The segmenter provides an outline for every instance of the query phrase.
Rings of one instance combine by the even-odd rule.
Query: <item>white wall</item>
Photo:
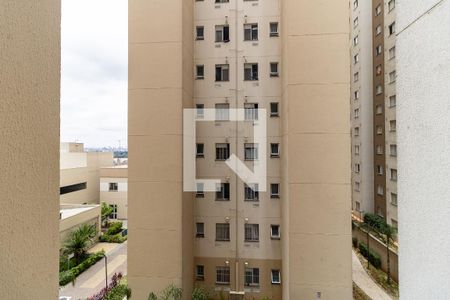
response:
[[[397,5],[398,24],[397,49],[398,74],[397,85],[398,161],[399,171],[398,194],[399,198],[400,292],[402,299],[450,299],[450,286],[448,282],[450,275],[450,240],[448,236],[450,225],[450,137],[450,32],[450,1],[420,1],[400,0]],[[426,13],[434,4],[439,2],[438,6]]]

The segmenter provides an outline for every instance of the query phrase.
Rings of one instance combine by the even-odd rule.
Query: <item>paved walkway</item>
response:
[[[86,299],[101,290],[105,285],[105,270],[104,266],[106,262],[102,259],[79,276],[77,277],[74,287],[71,283],[60,289],[59,295],[72,297],[72,300]],[[108,259],[108,281],[110,281],[113,274],[120,272],[125,275],[127,272],[127,241],[122,244],[100,243],[94,246],[89,252],[95,252],[104,249]]]
[[[373,300],[393,300],[381,287],[377,285],[367,273],[354,251],[352,251],[352,256],[353,280],[358,287],[359,287]]]

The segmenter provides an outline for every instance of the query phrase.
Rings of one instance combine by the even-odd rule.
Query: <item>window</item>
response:
[[[258,39],[258,24],[244,24],[244,40],[247,41],[257,41]]]
[[[229,34],[229,26],[227,25],[216,25],[215,28],[215,42],[217,43],[222,42],[226,43],[230,41]]]
[[[215,3],[227,3],[230,1],[228,0],[215,0]]]
[[[216,65],[216,82],[224,82],[229,81],[229,65],[227,64],[218,64],[220,65]]]
[[[196,238],[204,238],[205,234],[204,233],[204,223],[196,223]]]
[[[216,143],[216,160],[226,160],[229,158],[230,154],[230,144],[228,143]]]
[[[278,77],[279,75],[278,66],[278,62],[271,62],[270,65],[270,77]]]
[[[397,221],[393,219],[391,219],[391,226],[397,229],[398,229],[398,221]]]
[[[397,145],[395,144],[391,144],[390,147],[390,156],[396,157],[397,155]]]
[[[390,107],[395,107],[396,105],[396,95],[392,95],[394,96],[390,96],[389,99]]]
[[[204,196],[204,184],[202,183],[197,183],[196,186],[196,197],[199,198],[203,198]]]
[[[381,105],[376,105],[376,114],[378,115],[383,113],[383,106]]]
[[[396,80],[396,71],[393,71],[389,73],[389,83],[394,83]]]
[[[274,284],[281,284],[281,275],[280,270],[271,270],[271,283]]]
[[[390,0],[388,3],[388,9],[390,13],[395,7],[395,0]]]
[[[278,102],[274,102],[270,103],[270,115],[271,117],[275,117],[279,116],[279,107]]]
[[[391,132],[395,132],[396,130],[396,120],[391,120],[390,123],[390,130]]]
[[[356,181],[355,180],[354,189],[355,191],[359,192],[360,190],[360,182]]]
[[[244,148],[245,146],[244,153],[245,160],[257,160],[258,158],[258,145],[254,143],[245,143]]]
[[[356,54],[353,59],[354,60],[354,64],[357,64],[359,61],[359,54]]]
[[[196,40],[204,40],[204,26],[197,26],[196,29]]]
[[[259,191],[258,184],[249,184],[251,185],[244,184],[245,201],[258,201],[259,199]]]
[[[354,100],[360,99],[359,98],[359,90],[356,90],[354,93]]]
[[[280,225],[271,225],[271,239],[280,239],[281,235],[280,230]]]
[[[258,120],[258,104],[256,103],[245,103],[244,106],[245,116],[245,120]]]
[[[110,219],[117,219],[118,213],[118,205],[116,204],[110,204],[109,207],[112,208],[112,212],[109,216]]]
[[[396,50],[395,46],[389,49],[389,59],[391,59],[395,58],[396,54]]]
[[[356,35],[353,40],[353,44],[354,46],[358,45],[359,39],[358,35],[357,37]]]
[[[354,130],[354,136],[359,136],[360,129],[358,128],[360,127],[355,127]]]
[[[216,226],[216,241],[230,241],[230,228],[229,223],[217,223]]]
[[[377,127],[376,125],[376,132],[379,136],[380,135],[383,133],[383,129],[382,126],[378,125]]]
[[[82,190],[87,189],[87,182],[82,182],[84,183],[80,183],[66,186],[60,187],[60,195],[64,195],[65,194],[74,192]]]
[[[377,145],[376,148],[376,154],[378,155],[382,155],[383,153],[383,147],[381,145]]]
[[[258,80],[258,64],[256,63],[248,63],[244,64],[244,80],[249,81],[254,81]]]
[[[196,272],[195,276],[197,281],[204,281],[205,277],[204,270],[204,266],[202,265],[197,265],[196,268]]]
[[[109,191],[112,192],[117,192],[118,190],[118,183],[114,182],[115,183],[109,183]]]
[[[354,29],[355,28],[357,27],[359,22],[359,18],[357,17],[356,17],[353,22]]]
[[[203,158],[204,156],[204,144],[202,143],[197,143],[196,146],[196,157],[199,158]]]
[[[354,82],[357,82],[359,79],[359,72],[355,72],[357,73],[354,73]]]
[[[217,103],[219,104],[215,104],[215,120],[218,121],[228,121],[229,119],[229,104],[227,103]]]
[[[278,37],[279,35],[278,28],[279,26],[278,22],[271,22],[270,25],[270,37]]]
[[[245,224],[245,241],[248,242],[258,242],[259,240],[259,224]]]
[[[229,284],[230,282],[230,268],[228,267],[216,267],[216,284]]]
[[[382,10],[381,5],[378,5],[375,9],[375,16],[379,16],[382,12]]]
[[[391,193],[391,204],[397,206],[398,202],[397,201],[397,194],[393,193]]]
[[[355,207],[356,211],[360,211],[360,203],[356,201],[355,202]]]
[[[271,148],[271,151],[270,156],[273,158],[278,158],[280,155],[280,148],[278,143],[272,143],[270,144]]]
[[[360,150],[360,146],[359,145],[355,145],[354,148],[355,155],[359,155]]]
[[[216,193],[216,201],[229,201],[230,199],[230,184],[228,183],[222,183],[220,184],[220,188]]]
[[[381,165],[377,165],[377,174],[379,175],[383,175],[384,171],[383,166]]]
[[[281,186],[277,183],[272,183],[270,186],[271,198],[279,198],[280,194],[279,187]]]
[[[384,190],[383,186],[379,185],[377,187],[377,194],[381,196],[384,195]]]
[[[395,22],[392,23],[388,26],[389,30],[389,35],[391,35],[395,33]]]
[[[377,85],[379,86],[376,86],[376,95],[379,95],[383,93],[383,89],[381,85]]]
[[[201,80],[204,79],[204,65],[197,65],[196,68],[196,78],[197,80]]]
[[[355,173],[360,173],[360,165],[361,164],[357,163],[355,165]]]
[[[382,26],[380,25],[379,24],[376,28],[376,35],[378,35],[382,33]]]
[[[354,0],[353,5],[354,9],[356,9],[358,7],[359,3],[359,1],[358,0]]]
[[[259,268],[245,268],[245,286],[259,286]]]
[[[375,52],[377,56],[381,55],[382,53],[382,47],[383,46],[379,45],[375,48]]]
[[[397,170],[395,169],[391,169],[390,172],[390,179],[393,181],[397,181]]]
[[[377,66],[376,67],[376,76],[378,76],[382,74],[382,65],[381,64]]]
[[[196,104],[196,115],[197,119],[203,119],[204,117],[204,104]]]
[[[355,120],[357,118],[359,118],[359,108],[358,108],[354,110],[354,116]]]

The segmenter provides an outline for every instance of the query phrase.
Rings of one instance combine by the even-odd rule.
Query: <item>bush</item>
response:
[[[353,247],[356,248],[358,247],[358,241],[356,237],[353,237],[352,240]]]
[[[210,291],[209,291],[202,287],[196,287],[193,289],[192,296],[192,300],[207,300],[212,299]]]
[[[373,251],[372,250],[368,251],[367,247],[365,244],[361,243],[359,243],[359,250],[362,255],[367,258],[368,258],[369,262],[376,268],[379,269],[381,266],[381,259],[380,255]]]
[[[379,216],[374,214],[366,213],[364,216],[364,222],[375,230],[379,232],[383,232],[386,223],[385,220],[381,217]]]
[[[107,235],[115,235],[121,232],[122,230],[122,222],[114,222],[113,224],[112,222],[110,226],[105,233]]]
[[[121,233],[119,233],[115,235],[109,235],[105,234],[101,236],[100,236],[99,240],[102,242],[111,243],[122,243],[126,241],[127,240],[127,236],[122,236]]]
[[[68,270],[59,273],[59,285],[62,286],[74,281],[76,277],[77,277],[86,270],[104,257],[104,251],[101,251],[94,254],[90,254],[86,259],[76,266]]]
[[[119,285],[110,290],[110,291],[106,297],[103,299],[108,300],[123,300],[124,297],[130,298],[131,294],[131,290],[129,289],[127,285],[123,284],[119,284]]]

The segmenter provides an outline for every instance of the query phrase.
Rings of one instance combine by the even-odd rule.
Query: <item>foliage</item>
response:
[[[101,208],[101,223],[104,228],[107,225],[109,217],[113,212],[114,211],[112,207],[110,207],[107,203],[103,202],[102,201]]]
[[[99,292],[86,300],[121,300],[125,297],[131,297],[131,291],[128,287],[125,281],[122,280],[122,273],[115,273],[112,277],[110,282],[107,287],[105,287]]]
[[[380,232],[381,233],[382,232],[384,228],[386,223],[384,219],[384,218],[381,217],[377,215],[369,213],[366,213],[364,216],[364,222],[376,231]]]
[[[353,299],[356,300],[371,300],[371,298],[360,288],[353,282]]]
[[[363,243],[359,243],[359,249],[361,254],[369,260],[369,261],[374,267],[379,268],[381,267],[381,259],[380,255],[373,251],[372,250],[368,251],[367,247],[368,246]]]
[[[114,222],[110,224],[105,234],[110,235],[114,235],[122,231],[122,227],[123,223],[121,222]]]
[[[157,296],[152,292],[151,292],[148,297],[148,300],[158,300]]]
[[[101,251],[94,254],[89,255],[86,259],[76,266],[68,270],[59,273],[59,285],[62,286],[74,281],[78,276],[90,267],[96,263],[104,257],[104,251]]]
[[[64,247],[64,252],[67,254],[72,253],[74,254],[74,258],[77,263],[80,263],[82,259],[86,257],[87,250],[97,233],[96,227],[93,225],[83,224],[76,229],[71,232],[65,242]]]
[[[263,300],[270,300],[272,299],[267,296],[266,296],[261,299]]]
[[[122,235],[120,232],[119,234],[113,235],[109,235],[103,234],[105,235],[100,236],[99,240],[102,242],[111,243],[122,243],[126,241],[127,240],[127,236],[122,236]]]
[[[65,271],[72,268],[76,266],[77,264],[76,260],[74,258],[68,259],[68,255],[66,254],[62,254],[61,256],[60,254],[59,266],[59,270],[60,272]]]
[[[182,289],[175,286],[176,285],[171,284],[162,291],[160,296],[158,297],[155,293],[151,292],[148,297],[148,300],[181,300],[182,298]]]
[[[211,292],[202,287],[194,287],[192,294],[192,300],[207,300],[212,299]]]
[[[358,241],[356,237],[352,237],[352,244],[354,248],[357,248],[358,246]]]

